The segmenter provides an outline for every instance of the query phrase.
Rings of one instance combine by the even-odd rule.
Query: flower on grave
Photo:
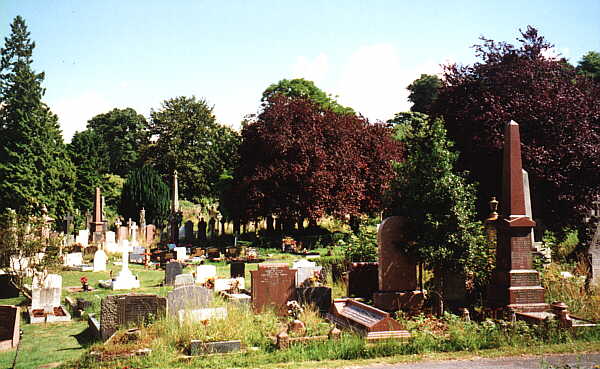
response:
[[[282,239],[282,243],[285,245],[296,245],[296,242],[292,237],[288,236]]]
[[[303,311],[303,309],[299,303],[295,300],[291,300],[286,303],[286,305],[288,309],[288,316],[294,320],[299,318]]]
[[[209,289],[213,289],[215,284],[215,278],[213,277],[209,277],[204,284],[204,288],[205,287]]]
[[[88,278],[86,276],[82,276],[80,279],[81,284],[84,285],[88,283]]]

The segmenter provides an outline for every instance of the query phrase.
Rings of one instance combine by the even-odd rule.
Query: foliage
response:
[[[67,148],[70,157],[75,167],[75,190],[73,194],[75,208],[83,211],[92,209],[94,192],[96,187],[101,187],[103,183],[102,174],[108,172],[109,163],[105,153],[107,151],[105,142],[96,131],[88,129],[81,132],[76,132]]]
[[[139,222],[139,212],[143,207],[146,212],[146,223],[161,226],[167,219],[170,209],[170,192],[169,188],[164,182],[161,177],[155,170],[148,166],[143,166],[140,168],[135,168],[130,171],[122,191],[119,212],[125,219],[129,218]]]
[[[532,190],[533,214],[543,214],[544,223],[554,230],[559,230],[565,226],[578,226],[594,196],[599,194],[600,172],[600,85],[587,78],[580,76],[562,60],[544,57],[544,52],[552,46],[531,26],[521,34],[518,46],[486,39],[479,45],[475,45],[476,54],[482,61],[467,66],[449,65],[445,67],[444,84],[433,108],[435,115],[444,117],[449,137],[454,140],[461,153],[461,169],[467,169],[480,183],[480,209],[482,217],[489,212],[485,203],[491,197],[501,194],[501,169],[504,126],[512,119],[520,124],[523,166],[528,171]]]
[[[346,262],[374,262],[378,260],[377,237],[377,228],[371,225],[361,224],[359,232],[351,235],[349,240],[346,241],[342,240],[338,241],[338,245],[343,247],[344,258]]]
[[[35,73],[31,68],[33,50],[36,44],[30,40],[26,24],[21,17],[17,16],[11,25],[11,33],[5,40],[5,46],[1,49],[0,76],[0,208],[14,208],[19,213],[41,209],[41,204],[45,204],[52,215],[62,215],[72,207],[72,198],[74,178],[74,168],[67,155],[58,124],[57,118],[41,100],[45,90],[40,86],[44,78],[44,73]]]
[[[170,177],[177,169],[179,182],[179,195],[191,201],[197,201],[204,197],[218,198],[219,192],[218,183],[221,174],[227,171],[232,171],[237,159],[237,148],[239,144],[239,135],[229,127],[217,123],[212,107],[203,99],[198,100],[194,97],[185,97],[181,96],[164,101],[160,110],[151,112],[151,117],[148,126],[149,133],[156,139],[147,146],[144,151],[145,159],[165,177]]]
[[[9,209],[0,215],[0,267],[13,276],[13,282],[23,295],[31,298],[25,284],[27,280],[33,276],[38,276],[42,281],[49,272],[58,268],[60,264],[59,252],[62,241],[57,235],[50,233],[49,225],[46,225],[44,218],[17,214],[13,209]]]
[[[121,198],[123,187],[124,187],[125,179],[115,174],[104,174],[102,177],[102,183],[101,188],[105,201],[105,205],[106,205],[104,210],[108,219],[113,219],[117,216]]]
[[[313,81],[306,80],[301,78],[291,80],[283,79],[276,83],[269,86],[263,93],[261,101],[264,102],[268,102],[273,97],[278,94],[293,98],[305,98],[311,100],[322,108],[331,111],[342,114],[355,114],[354,109],[340,105],[331,94],[327,94],[316,86]]]
[[[438,96],[438,90],[442,85],[442,80],[435,75],[422,74],[419,78],[413,81],[407,88],[410,92],[408,99],[413,103],[411,110],[413,112],[418,112],[427,114],[430,113],[431,106]]]
[[[434,270],[458,272],[477,276],[476,280],[484,280],[489,271],[487,247],[481,222],[477,221],[474,207],[475,199],[475,186],[467,182],[463,174],[459,174],[454,168],[458,154],[452,151],[452,142],[447,139],[443,123],[440,119],[429,119],[426,115],[419,113],[403,114],[405,120],[396,127],[396,138],[405,144],[406,151],[405,161],[396,165],[396,176],[390,194],[389,206],[393,214],[406,216],[410,232],[414,238],[411,243],[404,245],[406,252],[415,256],[418,261],[425,263]]]
[[[548,230],[545,233],[542,241],[544,246],[551,249],[553,262],[554,261],[562,263],[574,258],[574,254],[579,244],[578,230],[568,228],[559,233]]]
[[[400,160],[400,147],[391,139],[390,130],[379,124],[371,124],[361,117],[324,110],[310,100],[283,96],[279,93],[264,103],[262,112],[242,128],[242,144],[240,148],[240,164],[235,173],[236,182],[244,192],[247,203],[246,214],[250,220],[276,213],[284,220],[317,219],[327,214],[342,218],[347,214],[357,214],[361,211],[372,211],[380,207],[382,194],[391,176],[391,159]]]
[[[115,108],[109,112],[97,115],[88,121],[87,125],[87,129],[95,132],[99,140],[96,148],[98,151],[97,155],[102,156],[104,160],[108,161],[108,166],[107,171],[102,173],[112,173],[121,176],[126,176],[130,169],[136,165],[140,157],[139,150],[141,146],[147,144],[149,136],[146,130],[146,119],[132,108],[118,109]]]
[[[583,56],[581,61],[579,61],[577,68],[577,72],[594,80],[597,82],[600,82],[600,53],[594,51],[590,51]]]

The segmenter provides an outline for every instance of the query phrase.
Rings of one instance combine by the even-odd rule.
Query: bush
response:
[[[377,232],[375,226],[367,225],[361,225],[358,233],[351,235],[349,241],[339,240],[338,245],[342,246],[344,253],[344,258],[346,262],[374,262],[378,260],[377,245]]]

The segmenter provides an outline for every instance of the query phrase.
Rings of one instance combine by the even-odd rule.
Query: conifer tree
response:
[[[152,167],[144,165],[144,167],[131,169],[122,190],[119,213],[123,215],[125,219],[130,218],[135,221],[139,221],[139,211],[144,208],[146,212],[146,217],[147,223],[152,223],[159,226],[166,220],[169,213],[170,203],[170,192],[169,188],[158,174]]]
[[[73,164],[69,160],[56,117],[42,101],[44,90],[41,85],[45,73],[36,73],[32,68],[32,52],[36,44],[29,38],[30,34],[22,17],[17,16],[11,25],[11,33],[5,40],[5,45],[0,51],[1,58],[0,63],[0,208],[13,208],[22,213],[41,208],[42,203],[46,205],[52,215],[62,215],[72,207],[72,199],[74,172]]]

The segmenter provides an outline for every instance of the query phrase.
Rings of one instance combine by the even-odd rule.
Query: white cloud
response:
[[[321,53],[313,59],[303,56],[298,57],[292,67],[292,76],[295,78],[302,78],[313,81],[322,81],[327,74],[329,69],[329,64],[328,57],[325,53]]]
[[[98,114],[106,112],[113,108],[112,104],[103,96],[96,92],[92,91],[87,91],[79,95],[69,97],[53,102],[47,102],[51,109],[58,117],[65,141],[69,143],[75,131],[84,131],[88,120]]]
[[[341,72],[335,93],[339,96],[338,101],[343,105],[349,106],[373,121],[378,120],[384,121],[393,117],[395,113],[409,110],[411,104],[407,99],[409,94],[406,87],[423,73],[434,74],[441,74],[440,64],[429,61],[417,66],[409,66],[402,59],[400,50],[391,44],[382,43],[362,46],[351,55],[341,68]]]

